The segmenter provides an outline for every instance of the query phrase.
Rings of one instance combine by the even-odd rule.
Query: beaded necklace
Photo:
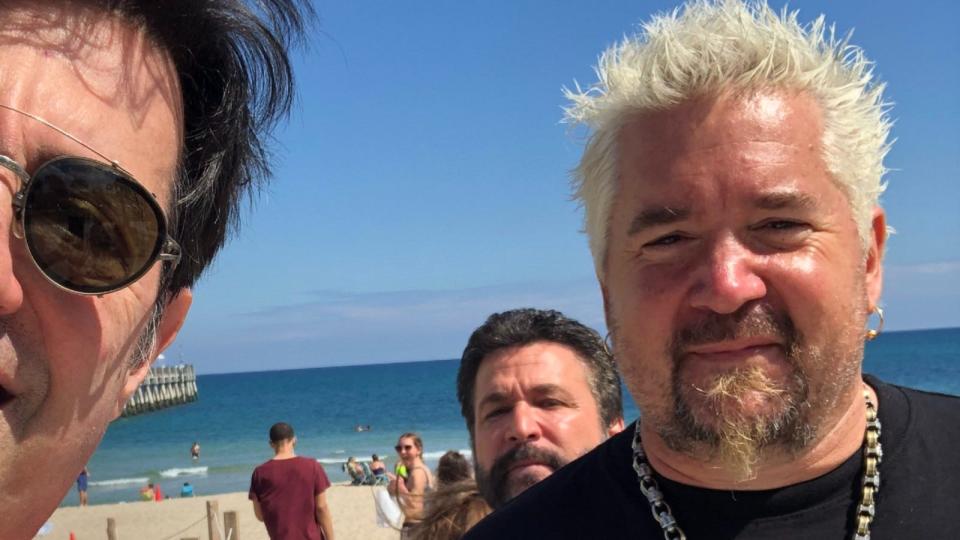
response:
[[[882,449],[879,441],[881,426],[877,413],[877,408],[868,391],[864,389],[867,425],[865,430],[863,447],[864,461],[861,496],[857,511],[855,532],[852,536],[853,540],[870,540],[869,528],[875,516],[875,502],[880,483],[880,479],[878,467],[882,457]],[[666,540],[685,540],[686,536],[673,516],[672,511],[656,481],[641,444],[640,429],[640,418],[635,422],[635,433],[632,444],[633,452],[633,468],[637,475],[641,491],[648,500],[653,517],[660,526]]]

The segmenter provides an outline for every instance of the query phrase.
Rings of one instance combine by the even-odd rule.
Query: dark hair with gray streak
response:
[[[457,393],[470,435],[473,441],[475,424],[474,407],[476,376],[482,361],[495,351],[509,347],[522,346],[541,341],[558,343],[572,348],[588,369],[588,382],[600,413],[603,426],[608,427],[623,416],[620,378],[613,359],[602,338],[596,331],[563,315],[560,311],[525,308],[496,313],[490,316],[485,323],[473,332],[463,353],[457,377]]]
[[[155,307],[129,361],[134,368],[147,360],[154,346],[156,327],[167,303],[179,290],[193,286],[224,244],[228,234],[239,229],[239,207],[245,196],[255,195],[270,176],[270,156],[266,143],[272,127],[289,112],[294,98],[294,79],[288,50],[292,40],[301,38],[314,13],[309,3],[292,0],[170,0],[162,2],[143,0],[89,0],[89,4],[115,14],[144,30],[149,37],[170,55],[177,73],[183,108],[184,136],[170,200],[174,201],[167,211],[171,235],[181,246],[182,257],[176,269],[164,264]]]
[[[265,143],[270,130],[290,109],[294,95],[294,81],[288,50],[291,39],[300,38],[313,13],[309,4],[288,0],[171,0],[160,2],[149,0],[107,0],[90,2],[143,28],[151,39],[170,54],[180,81],[184,115],[184,137],[174,189],[173,207],[168,209],[172,236],[182,247],[181,263],[171,271],[165,267],[158,302],[161,306],[180,290],[193,285],[223,245],[228,234],[239,227],[238,208],[243,197],[257,192],[270,173],[270,155]]]

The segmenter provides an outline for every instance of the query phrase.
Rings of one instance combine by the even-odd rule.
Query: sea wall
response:
[[[198,396],[195,371],[193,365],[178,365],[176,366],[156,366],[151,368],[146,378],[124,407],[121,416],[130,416],[195,401]]]

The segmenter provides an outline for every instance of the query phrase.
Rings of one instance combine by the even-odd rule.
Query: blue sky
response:
[[[166,360],[191,362],[203,373],[404,361],[459,357],[468,334],[491,312],[522,306],[556,308],[602,330],[602,308],[578,208],[569,198],[568,175],[580,155],[583,139],[560,124],[563,86],[592,83],[597,55],[653,13],[673,8],[676,2],[644,1],[544,2],[336,2],[316,1],[321,20],[306,49],[295,56],[300,98],[291,119],[275,132],[275,180],[244,214],[244,227],[197,286],[193,310]],[[889,188],[882,201],[897,232],[888,247],[884,301],[890,330],[960,326],[960,47],[956,2],[855,1],[796,1],[789,4],[807,22],[823,11],[842,33],[855,28],[853,42],[863,47],[888,85],[896,142],[887,160]]]

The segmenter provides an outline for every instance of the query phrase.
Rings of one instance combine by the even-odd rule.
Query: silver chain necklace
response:
[[[880,480],[878,467],[882,458],[882,449],[879,441],[881,426],[877,413],[877,408],[868,391],[864,389],[867,425],[865,430],[863,450],[864,456],[861,496],[857,511],[856,522],[856,529],[853,535],[853,540],[870,540],[869,528],[875,516],[875,499],[879,490]],[[656,481],[641,444],[640,429],[640,419],[636,419],[635,432],[632,444],[633,454],[633,468],[637,475],[641,491],[648,500],[653,517],[661,527],[665,540],[685,540],[686,536],[678,524]]]

